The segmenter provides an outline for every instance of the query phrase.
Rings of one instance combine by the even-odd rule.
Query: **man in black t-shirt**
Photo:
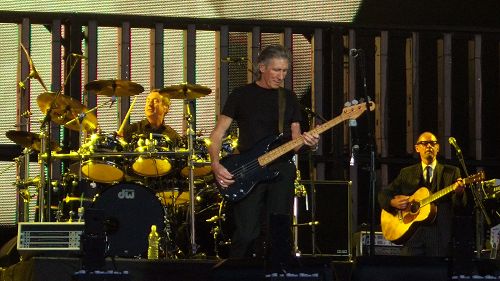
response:
[[[222,141],[233,120],[237,122],[239,129],[238,150],[243,154],[254,147],[262,139],[279,134],[279,103],[280,87],[287,73],[290,59],[287,51],[281,45],[270,45],[262,50],[257,60],[257,80],[253,83],[235,89],[228,99],[210,136],[211,142],[209,149],[212,170],[219,186],[225,188],[234,183],[233,175],[219,162],[219,153]],[[231,242],[230,257],[248,257],[255,256],[260,245],[256,245],[262,231],[267,231],[268,254],[272,262],[285,263],[291,256],[291,218],[294,192],[295,166],[289,154],[271,163],[270,168],[279,170],[279,176],[275,179],[257,184],[247,196],[233,205],[235,229]],[[281,88],[284,93],[285,101],[282,131],[284,140],[288,140],[302,137],[306,146],[317,147],[320,135],[301,132],[300,126],[301,116],[299,104],[294,93]]]

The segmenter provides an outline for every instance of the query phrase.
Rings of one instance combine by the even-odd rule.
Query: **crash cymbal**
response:
[[[99,95],[104,95],[109,97],[116,96],[131,96],[139,94],[143,92],[144,88],[140,85],[136,83],[132,82],[128,80],[119,80],[111,79],[109,80],[97,80],[89,82],[85,86],[85,90],[94,92]]]
[[[173,85],[160,89],[159,92],[162,95],[166,96],[171,99],[186,99],[191,100],[206,96],[211,93],[211,89],[201,85],[186,83],[182,83],[178,85]]]
[[[10,130],[6,132],[6,136],[12,141],[17,144],[25,148],[30,148],[37,151],[41,151],[41,139],[39,134],[34,133],[30,132]],[[51,151],[57,151],[55,152],[61,151],[61,147],[55,142],[51,141],[50,147]]]
[[[61,94],[57,96],[57,94],[50,92],[41,93],[37,98],[37,103],[43,113],[46,114],[52,103],[55,100],[50,116],[52,121],[59,125],[63,125],[67,128],[76,131],[80,131],[80,125],[78,121],[69,122],[83,114],[85,114],[82,121],[82,130],[89,132],[95,131],[97,124],[97,118],[92,112],[88,112],[87,107],[71,97]]]

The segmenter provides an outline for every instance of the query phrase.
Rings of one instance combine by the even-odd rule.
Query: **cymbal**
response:
[[[104,95],[109,97],[116,96],[131,96],[139,94],[143,92],[144,88],[140,85],[131,81],[127,80],[119,80],[112,79],[108,80],[96,80],[90,82],[85,85],[85,90],[90,91],[96,92],[96,94],[100,95]]]
[[[30,148],[37,151],[41,151],[41,139],[39,134],[30,132],[10,130],[6,132],[6,136],[12,141],[17,144],[25,148]],[[50,147],[51,151],[57,151],[55,152],[61,151],[61,147],[55,142],[51,140]]]
[[[96,131],[97,123],[97,117],[91,112],[87,112],[87,107],[71,97],[61,94],[58,96],[54,93],[50,92],[41,93],[37,98],[37,102],[42,112],[46,114],[52,103],[57,96],[57,99],[54,103],[51,113],[51,120],[57,124],[62,125],[69,129],[76,131],[80,131],[80,125],[78,121],[70,122],[81,114],[86,113],[82,121],[82,129],[88,132]]]
[[[166,96],[171,99],[184,99],[191,100],[206,96],[211,93],[211,89],[207,87],[195,84],[185,83],[180,83],[182,84],[168,86],[159,90],[159,94]]]

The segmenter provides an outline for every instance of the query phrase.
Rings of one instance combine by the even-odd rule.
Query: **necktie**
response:
[[[432,172],[432,168],[429,164],[429,166],[426,166],[426,183],[427,187],[430,187],[431,183]]]

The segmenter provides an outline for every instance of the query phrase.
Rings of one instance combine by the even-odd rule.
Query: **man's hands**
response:
[[[304,142],[304,144],[312,148],[312,150],[316,150],[314,149],[317,148],[319,142],[320,136],[319,138],[319,134],[316,133],[312,134],[308,132],[303,132],[302,135]]]
[[[234,183],[233,176],[227,169],[218,162],[212,162],[211,167],[212,167],[212,171],[218,184],[222,187],[225,188]]]
[[[408,207],[409,201],[410,196],[402,195],[397,195],[392,199],[391,199],[390,203],[392,207],[402,210],[406,209]]]

